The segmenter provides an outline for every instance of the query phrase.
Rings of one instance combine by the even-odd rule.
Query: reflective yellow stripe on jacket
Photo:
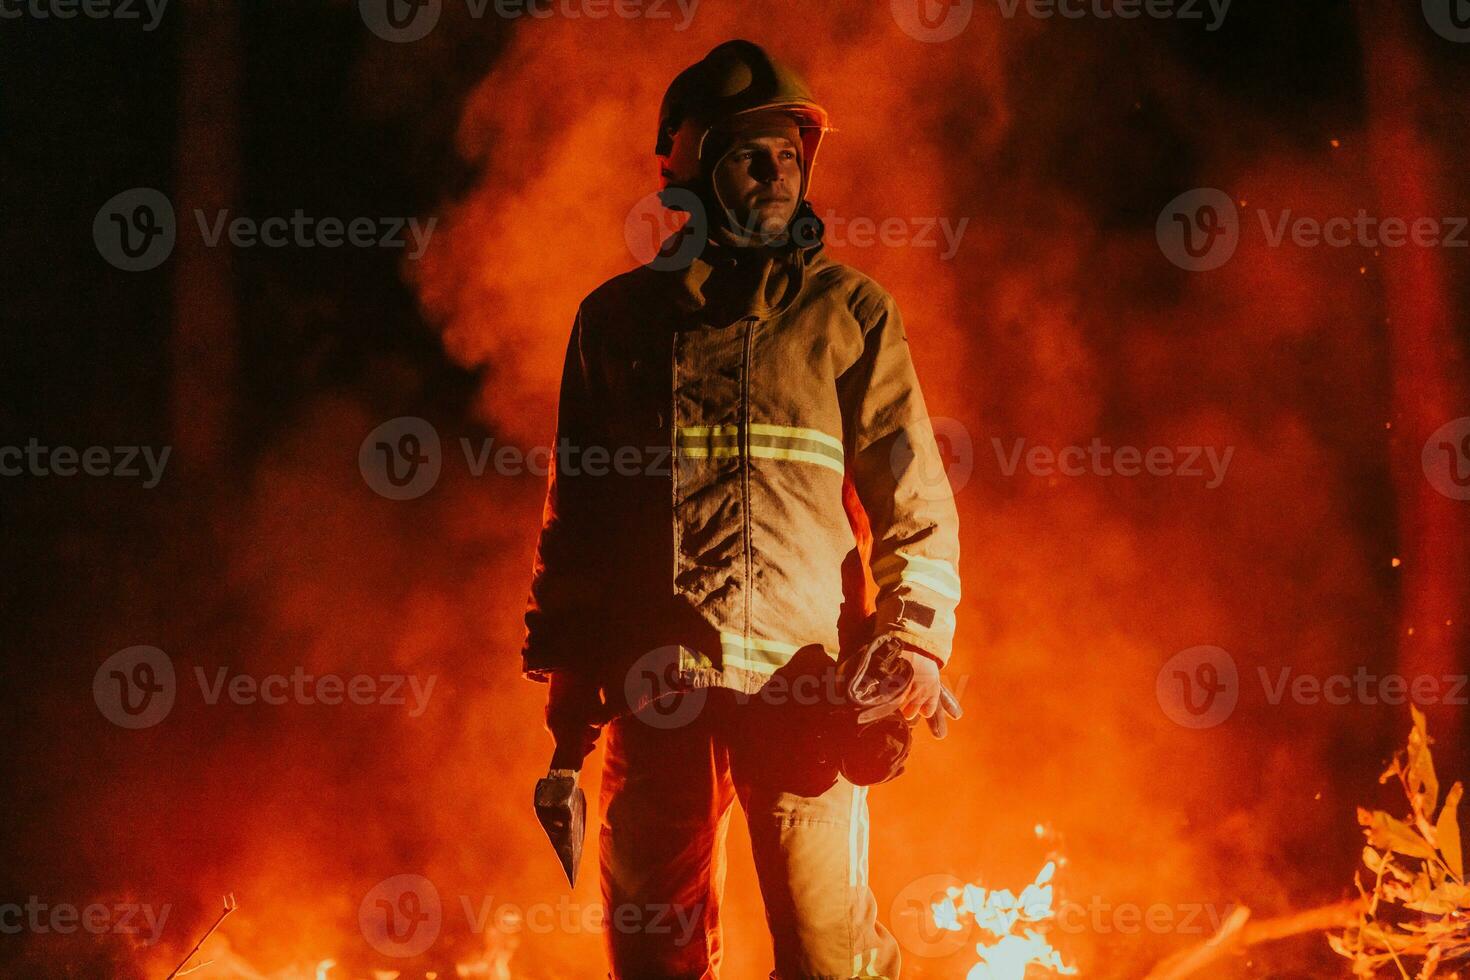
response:
[[[842,441],[817,429],[752,422],[748,427],[750,457],[808,463],[824,467],[840,474],[845,473],[845,461]],[[680,455],[689,458],[738,458],[741,454],[741,427],[737,424],[710,426],[681,426],[676,429],[676,445]]]
[[[897,583],[920,585],[940,595],[958,602],[961,597],[960,580],[954,565],[947,561],[919,556],[900,549],[874,562],[873,571],[876,584],[881,587]]]
[[[719,635],[723,665],[770,676],[787,663],[799,647],[795,644],[779,641],[752,638],[747,639],[733,633],[723,632]],[[709,668],[713,665],[701,653],[685,648],[680,659],[688,660],[689,666],[697,668]]]

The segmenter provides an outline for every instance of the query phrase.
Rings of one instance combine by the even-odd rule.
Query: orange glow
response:
[[[1067,894],[1088,910],[1087,926],[1050,945],[1051,864],[1018,896],[972,884],[947,897],[942,916],[970,916],[994,935],[993,944],[918,962],[925,976],[1023,978],[1027,962],[1086,976],[1141,976],[1161,955],[1202,937],[1182,929],[1125,931],[1107,910],[1224,906],[1244,899],[1265,915],[1305,896],[1335,898],[1356,854],[1351,812],[1362,786],[1343,776],[1358,760],[1343,713],[1266,697],[1257,671],[1329,674],[1370,658],[1366,637],[1400,633],[1379,581],[1389,537],[1353,523],[1384,503],[1362,489],[1390,452],[1384,379],[1384,301],[1358,250],[1272,248],[1254,210],[1353,215],[1366,195],[1368,162],[1355,132],[1322,147],[1235,137],[1265,124],[1232,101],[1205,94],[1150,105],[1192,152],[1188,184],[1216,183],[1241,205],[1242,242],[1233,260],[1212,273],[1183,273],[1159,254],[1150,215],[1176,192],[1081,172],[1076,130],[1105,61],[1040,22],[977,4],[969,30],[949,44],[922,44],[899,29],[886,4],[708,3],[681,33],[664,21],[553,17],[522,22],[461,110],[456,143],[478,177],[444,208],[424,260],[405,267],[426,319],[456,363],[482,371],[472,418],[445,432],[445,473],[432,495],[408,507],[368,494],[342,453],[382,420],[364,406],[326,397],[260,460],[243,506],[219,521],[231,583],[259,614],[242,643],[260,663],[302,663],[319,672],[392,669],[440,676],[427,714],[298,712],[275,726],[213,708],[253,761],[190,780],[123,780],[99,792],[96,809],[138,817],[200,801],[181,845],[191,859],[176,922],[196,922],[226,886],[241,894],[242,911],[201,950],[199,979],[327,980],[446,971],[493,978],[602,976],[602,934],[580,913],[597,905],[598,753],[588,760],[589,831],[581,877],[570,891],[530,810],[530,792],[551,751],[540,721],[545,688],[519,678],[520,621],[544,486],[540,480],[469,476],[454,439],[480,429],[526,449],[550,440],[564,345],[579,300],[635,261],[624,237],[630,211],[657,187],[653,121],[667,81],[723,39],[748,36],[798,65],[833,115],[809,195],[820,216],[967,224],[957,248],[839,242],[830,251],[887,286],[901,307],[930,411],[967,434],[974,475],[959,491],[965,592],[949,679],[967,713],[942,743],[920,730],[906,774],[872,792],[871,880],[886,922],[892,898],[934,868],[967,882],[1024,882],[1048,856],[1031,831],[1040,819],[1067,832]],[[1218,489],[1188,479],[1004,474],[998,446],[1085,446],[1096,437],[1113,446],[1232,448],[1235,460]],[[358,927],[359,903],[379,881],[407,873],[432,880],[442,902],[442,933],[430,953],[398,960],[369,950]],[[1240,705],[1214,728],[1176,725],[1154,699],[1159,670],[1176,652],[1206,643],[1227,650],[1239,667]],[[724,903],[726,977],[765,976],[771,948],[739,810]],[[136,772],[164,772],[199,747],[160,744]],[[1133,66],[1158,93],[1183,92],[1175,66]],[[182,948],[138,950],[151,974],[164,975]],[[414,71],[433,76],[437,49],[405,45]],[[1436,624],[1457,606],[1444,600],[1419,619]],[[525,911],[545,907],[555,927],[542,931]],[[1305,806],[1330,773],[1321,806]]]

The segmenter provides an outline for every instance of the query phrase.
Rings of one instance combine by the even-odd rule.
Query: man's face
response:
[[[794,215],[801,186],[801,167],[798,149],[785,137],[767,136],[740,140],[719,163],[714,174],[715,185],[720,199],[732,214],[738,229],[754,238],[773,238],[782,234]]]

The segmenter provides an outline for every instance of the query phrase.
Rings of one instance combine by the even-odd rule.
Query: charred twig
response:
[[[194,945],[177,967],[164,980],[174,980],[200,967],[186,969],[189,962],[208,938],[216,930],[226,917],[239,906],[232,892],[223,897],[223,909],[216,920]]]

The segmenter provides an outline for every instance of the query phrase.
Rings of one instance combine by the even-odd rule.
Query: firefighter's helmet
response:
[[[816,102],[802,80],[790,69],[776,61],[760,46],[745,40],[731,40],[714,48],[701,60],[680,73],[667,90],[660,108],[656,154],[660,161],[661,188],[679,187],[704,196],[712,171],[729,146],[710,138],[712,130],[739,125],[744,117],[775,113],[789,118],[789,124],[798,131],[801,144],[802,196],[806,193],[817,151],[828,126],[828,112]]]

